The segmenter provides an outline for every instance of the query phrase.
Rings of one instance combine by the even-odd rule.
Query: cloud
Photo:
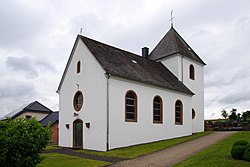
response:
[[[212,117],[216,115],[216,113],[215,112],[211,113],[210,117],[211,116]]]
[[[249,105],[246,92],[250,92],[248,84],[250,82],[249,71],[250,55],[249,57],[250,15],[249,9],[250,1],[240,1],[226,0],[216,1],[184,0],[180,2],[159,0],[155,1],[122,1],[109,0],[104,2],[99,0],[91,1],[84,0],[66,1],[57,0],[53,1],[43,0],[32,1],[0,0],[0,18],[1,22],[0,31],[0,78],[1,98],[0,104],[3,110],[9,110],[26,99],[28,103],[32,100],[42,99],[41,102],[56,107],[58,103],[58,97],[55,92],[75,39],[82,26],[83,34],[99,41],[139,54],[141,53],[141,47],[146,46],[153,49],[170,27],[170,11],[174,8],[174,27],[185,40],[207,64],[205,68],[205,114],[208,118],[220,116],[220,110],[229,107],[232,102],[235,108],[245,108]],[[24,96],[23,92],[29,92],[28,99]],[[19,82],[24,91],[17,89]],[[25,88],[25,84],[33,85]],[[7,81],[16,85],[6,84]],[[16,93],[7,88],[12,88]]]
[[[7,67],[11,68],[12,70],[22,73],[24,73],[25,77],[28,78],[33,78],[38,76],[38,74],[36,70],[32,65],[31,59],[28,57],[8,57],[6,63]]]
[[[250,104],[250,90],[245,91],[243,90],[239,91],[231,91],[218,98],[218,102],[222,103],[220,104],[228,105],[237,105],[242,103],[249,104]],[[238,106],[234,106],[236,107]]]
[[[35,87],[34,87],[33,83],[29,82],[17,82],[9,81],[4,84],[6,85],[1,86],[0,89],[0,99],[9,98],[21,99],[22,98],[31,98],[36,95]]]
[[[30,38],[37,32],[40,31],[43,25],[43,21],[42,17],[38,17],[37,12],[29,6],[19,1],[6,0],[5,2],[4,0],[4,6],[2,2],[0,9],[0,21],[1,19],[0,34],[1,38],[0,41],[0,45],[1,47],[5,46],[11,46],[15,45],[16,46],[20,44]]]
[[[12,80],[8,80],[4,82],[6,83],[0,85],[0,117],[2,117],[8,113],[21,106],[24,104],[31,103],[29,102],[35,101],[38,95],[35,89],[36,89],[33,83],[31,82],[23,82],[19,81],[17,82]]]
[[[54,64],[53,64],[47,60],[43,59],[44,60],[39,59],[37,60],[33,63],[37,70],[40,70],[38,71],[42,73],[47,72],[56,73],[57,71]]]

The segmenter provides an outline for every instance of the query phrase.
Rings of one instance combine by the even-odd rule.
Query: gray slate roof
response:
[[[80,35],[77,36],[85,43],[88,48],[96,58],[105,71],[109,74],[120,77],[141,82],[148,84],[157,86],[184,93],[192,95],[194,94],[168,70],[162,63],[153,61],[149,59],[114,47],[94,40]]]
[[[48,124],[52,125],[59,120],[59,112],[57,111],[58,112],[53,112],[48,115],[39,122],[44,126],[47,126]]]
[[[13,119],[17,117],[23,113],[26,112],[35,112],[48,113],[48,114],[52,112],[54,112],[48,108],[37,101],[35,101],[27,105],[24,105],[17,109],[11,112],[2,118],[1,119],[1,120],[7,118],[11,118]]]
[[[201,59],[193,50],[178,33],[172,26],[171,28],[157,45],[152,51],[149,56],[150,59],[154,60],[158,60],[166,57],[171,56],[177,53],[179,53],[185,57],[187,57],[195,61],[204,65],[206,65]]]

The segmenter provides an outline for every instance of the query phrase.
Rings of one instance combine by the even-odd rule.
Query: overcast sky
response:
[[[21,106],[36,100],[54,110],[58,110],[58,95],[56,91],[76,37],[83,27],[83,35],[114,46],[139,54],[143,46],[148,46],[151,51],[170,28],[170,10],[174,9],[174,27],[179,33],[207,65],[205,69],[205,119],[220,118],[220,111],[224,109],[229,111],[233,108],[237,108],[239,112],[250,110],[250,0],[139,0],[90,0],[34,0],[0,0],[0,113],[0,117]]]

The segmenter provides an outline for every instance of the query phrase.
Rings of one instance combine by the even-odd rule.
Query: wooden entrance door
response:
[[[73,126],[73,147],[76,148],[83,148],[83,124],[82,120],[78,119],[74,121]]]

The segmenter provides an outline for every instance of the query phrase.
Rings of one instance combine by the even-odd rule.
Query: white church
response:
[[[59,94],[59,146],[102,151],[106,151],[117,148],[174,138],[191,135],[193,133],[204,131],[204,68],[205,64],[201,59],[184,40],[172,26],[167,33],[150,53],[147,47],[142,48],[142,55],[138,55],[100,42],[78,34],[67,63],[57,91]]]

